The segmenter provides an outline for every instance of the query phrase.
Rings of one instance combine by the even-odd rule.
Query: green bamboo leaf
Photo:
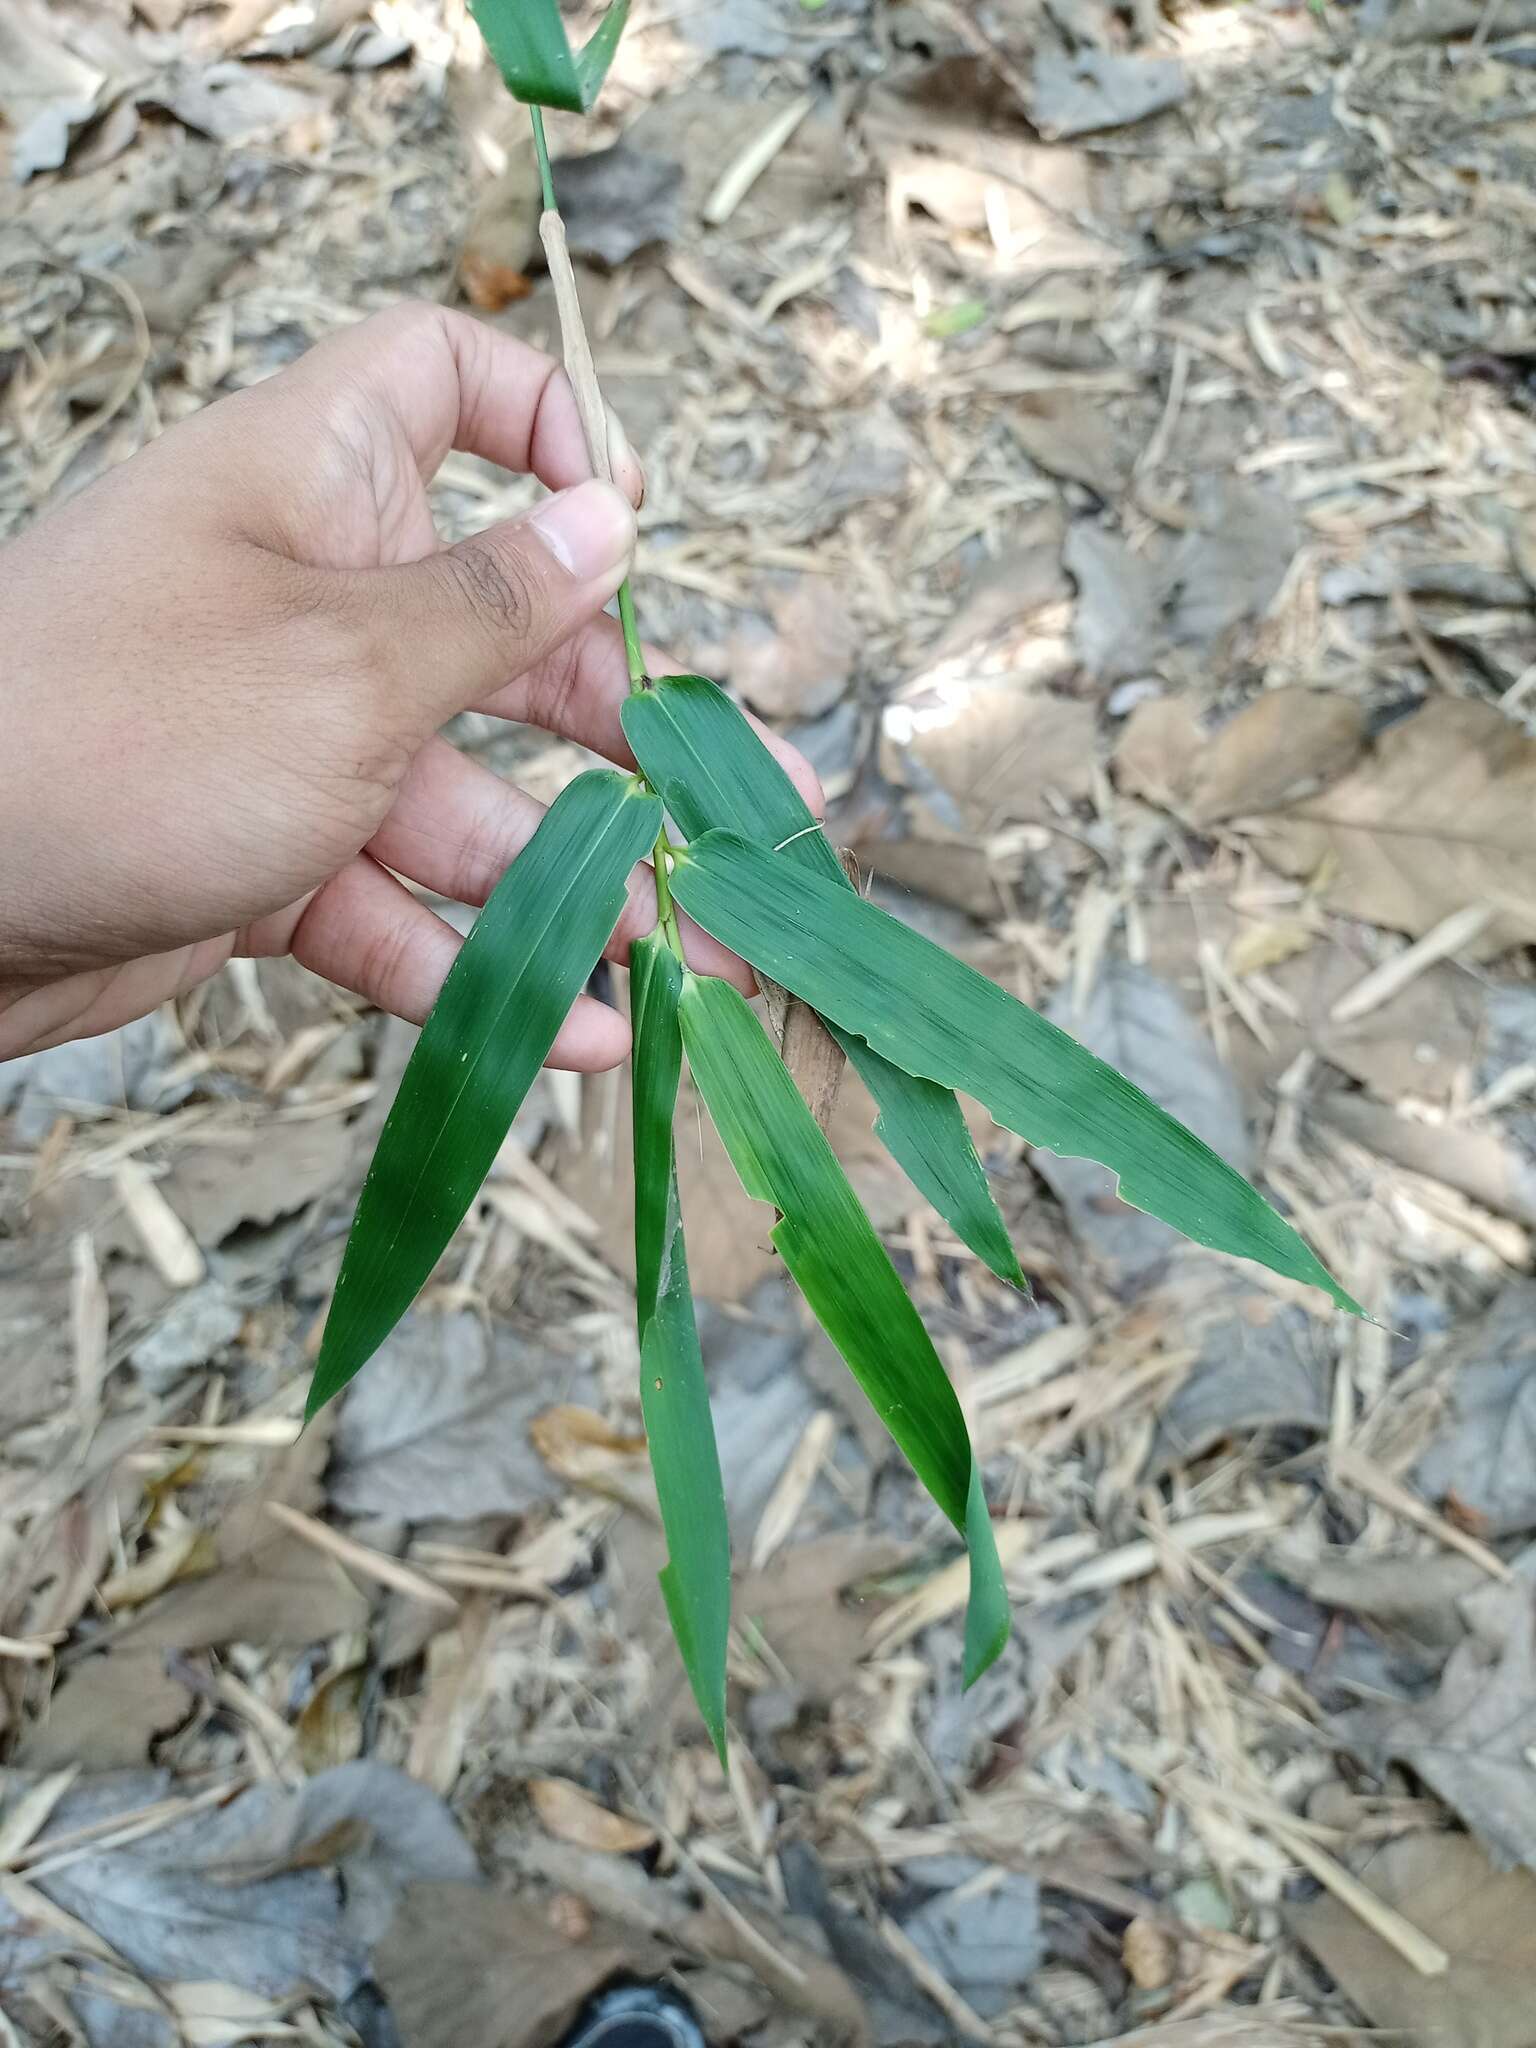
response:
[[[627,700],[621,716],[630,746],[684,834],[691,839],[718,827],[778,848],[807,871],[851,892],[851,885],[829,841],[787,775],[735,704],[714,684],[699,676],[674,676]],[[1024,1290],[1028,1287],[954,1094],[889,1063],[857,1036],[833,1030],[876,1102],[876,1132],[913,1184],[970,1249],[1004,1280]]]
[[[509,92],[524,102],[580,113],[587,111],[596,99],[622,33],[631,0],[614,0],[595,32],[578,52],[572,49],[558,0],[470,0],[470,11]]]
[[[741,711],[717,685],[702,676],[680,675],[659,679],[650,689],[629,698],[620,711],[624,732],[648,779],[688,840],[719,827],[782,849],[792,860],[844,888],[849,886],[836,854],[805,801]]]
[[[656,839],[661,804],[634,779],[609,770],[577,777],[557,799],[486,905],[457,956],[408,1063],[363,1186],[340,1271],[306,1408],[307,1419],[342,1388],[377,1349],[420,1290],[481,1186],[514,1117],[624,909],[629,872]]]
[[[742,997],[722,982],[684,975],[678,1014],[691,1072],[746,1192],[781,1212],[771,1238],[811,1307],[936,1503],[966,1538],[971,1564],[971,1590],[966,1629],[965,1683],[970,1684],[998,1654],[1008,1630],[1007,1599],[991,1523],[958,1400],[925,1328],[845,1174],[778,1055]]]
[[[641,1336],[664,1290],[662,1275],[673,1227],[670,1187],[674,1167],[673,1123],[681,1066],[681,1038],[676,1012],[683,968],[658,930],[632,945],[630,955],[630,1005],[633,1039],[632,1084],[637,1316]]]
[[[676,900],[709,932],[844,1029],[862,1036],[886,1059],[939,1084],[971,1093],[1000,1122],[1030,1142],[1064,1155],[1093,1158],[1118,1174],[1120,1198],[1162,1219],[1199,1243],[1262,1263],[1278,1273],[1323,1289],[1345,1310],[1364,1315],[1295,1232],[1232,1167],[1111,1067],[975,970],[857,895],[810,874],[771,850],[713,830],[679,854],[673,883]]]
[[[681,1062],[678,1008],[682,967],[660,934],[653,934],[631,947],[630,978],[634,1051],[632,1067],[637,1288],[642,1406],[669,1560],[659,1580],[694,1697],[723,1763],[725,1756],[726,1668],[731,1596],[729,1534],[721,1473],[688,1276],[679,1204],[672,1127]]]
[[[954,1091],[909,1073],[879,1055],[861,1038],[828,1021],[828,1027],[877,1103],[874,1131],[913,1184],[955,1231],[958,1237],[1003,1280],[1027,1293],[1029,1284],[1021,1268]]]

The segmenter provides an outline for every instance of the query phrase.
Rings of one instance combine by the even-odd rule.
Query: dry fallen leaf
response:
[[[1227,951],[1226,964],[1231,974],[1239,979],[1277,967],[1311,948],[1318,935],[1314,928],[1298,919],[1277,918],[1249,925],[1234,938]]]
[[[1432,1502],[1455,1498],[1463,1514],[1475,1518],[1484,1533],[1495,1539],[1536,1529],[1536,1284],[1525,1278],[1511,1280],[1479,1316],[1461,1318],[1436,1348],[1436,1381],[1448,1398],[1449,1412],[1438,1435],[1415,1469],[1415,1485]]]
[[[148,1979],[180,1982],[214,1979],[271,1997],[323,1994],[345,2000],[369,1972],[368,1951],[382,1934],[401,1892],[416,1879],[473,1883],[478,1873],[475,1855],[441,1800],[394,1768],[372,1760],[349,1763],[290,1790],[275,1781],[259,1783],[212,1807],[205,1794],[174,1804],[161,1825],[90,1838],[51,1869],[44,1858],[30,1882]],[[34,1847],[115,1821],[134,1822],[174,1792],[169,1772],[140,1770],[79,1777],[56,1806]],[[79,1941],[23,1910],[12,1891],[0,1903],[7,1983],[57,1952],[79,1953]],[[330,1867],[346,1861],[346,1882]]]
[[[553,167],[556,201],[566,226],[569,249],[578,256],[590,256],[611,267],[620,266],[648,245],[673,242],[678,236],[683,172],[670,156],[637,149],[628,137],[612,146],[589,154],[559,158]]]
[[[340,1115],[271,1125],[237,1143],[200,1144],[195,1139],[173,1151],[169,1173],[157,1185],[200,1246],[212,1249],[241,1226],[264,1226],[296,1212],[335,1186],[354,1158],[355,1135]]]
[[[773,631],[742,629],[732,638],[727,656],[729,679],[756,712],[771,719],[812,719],[828,711],[847,692],[861,637],[852,613],[849,590],[824,577],[809,575],[768,597]]]
[[[1029,118],[1042,135],[1054,139],[1132,125],[1181,102],[1189,92],[1189,78],[1179,62],[1116,53],[1086,45],[1072,52],[1047,48],[1037,57]]]
[[[1195,765],[1207,745],[1205,732],[1196,712],[1186,695],[1157,696],[1137,704],[1126,722],[1113,756],[1116,780],[1121,790],[1172,811],[1183,811],[1188,799]]]
[[[1135,707],[1114,756],[1120,787],[1175,811],[1199,827],[1252,813],[1270,812],[1339,779],[1351,768],[1364,742],[1364,718],[1358,706],[1335,692],[1285,687],[1262,694],[1208,737],[1191,705],[1184,696],[1156,698]]]
[[[654,1828],[604,1808],[569,1780],[558,1778],[533,1778],[528,1783],[529,1797],[539,1820],[550,1833],[581,1848],[617,1855],[632,1854],[651,1847],[657,1839]]]
[[[1300,2002],[1290,2000],[1274,2005],[1255,2007],[1228,2006],[1191,2017],[1159,2023],[1117,2037],[1113,2042],[1097,2041],[1090,2048],[1312,2048],[1318,2036]]]
[[[1487,1583],[1486,1575],[1473,1560],[1455,1553],[1396,1555],[1361,1555],[1354,1546],[1342,1545],[1315,1557],[1290,1557],[1279,1547],[1271,1561],[1282,1577],[1299,1586],[1322,1605],[1378,1624],[1432,1648],[1452,1648],[1468,1631],[1457,1602]]]
[[[277,1525],[266,1509],[272,1500],[310,1512],[320,1504],[319,1477],[329,1456],[330,1424],[325,1420],[307,1430],[298,1443],[275,1460],[261,1483],[236,1499],[210,1532],[217,1566],[206,1575],[177,1584],[133,1616],[118,1633],[117,1640],[141,1648],[199,1648],[236,1640],[264,1645],[308,1643],[367,1626],[369,1601],[335,1560]]]
[[[1253,1155],[1238,1089],[1211,1042],[1172,988],[1137,966],[1117,958],[1106,963],[1081,1009],[1066,983],[1046,1008],[1047,1017],[1117,1068],[1240,1171],[1250,1171]],[[1133,1293],[1169,1261],[1181,1241],[1176,1231],[1120,1199],[1114,1174],[1092,1161],[1040,1151],[1034,1154],[1036,1168],[1064,1205],[1073,1234],[1095,1255],[1115,1291]]]
[[[675,1127],[680,1200],[687,1220],[688,1264],[695,1297],[704,1301],[742,1301],[779,1264],[770,1241],[771,1212],[747,1196],[687,1076],[681,1084]],[[633,1280],[633,1175],[616,1168],[631,1157],[630,1088],[626,1085],[612,1092],[600,1082],[583,1088],[583,1134],[563,1144],[554,1173],[560,1187],[594,1218],[613,1269]]]
[[[298,1718],[295,1729],[295,1745],[299,1760],[311,1777],[361,1755],[365,1733],[361,1704],[367,1671],[363,1661],[351,1661],[330,1673],[314,1692]]]
[[[427,1883],[409,1886],[391,1925],[374,1950],[374,1969],[406,2048],[549,2048],[558,2040],[590,1995],[621,1971],[642,1975],[652,1963],[652,1945],[641,1935],[596,1923],[585,1939],[573,1941],[525,1900],[462,1884]]]
[[[1381,1776],[1392,1762],[1404,1763],[1466,1823],[1502,1868],[1519,1863],[1536,1871],[1536,1773],[1530,1761],[1536,1745],[1536,1610],[1529,1587],[1519,1583],[1508,1589],[1490,1589],[1505,1616],[1506,1634],[1492,1657],[1477,1636],[1457,1645],[1447,1662],[1438,1691],[1428,1700],[1384,1708],[1368,1705],[1335,1722],[1342,1739]]]
[[[1193,765],[1188,811],[1195,823],[1210,823],[1252,812],[1271,811],[1339,779],[1353,764],[1364,743],[1365,721],[1358,704],[1335,693],[1297,688],[1267,690],[1219,730],[1204,747]]]
[[[1335,1979],[1348,1998],[1380,2028],[1403,2030],[1410,2042],[1455,2044],[1455,2048],[1531,2048],[1536,2026],[1536,1877],[1525,1871],[1497,1872],[1471,1837],[1424,1832],[1394,1840],[1370,1858],[1360,1873],[1368,1888],[1451,1954],[1450,1968],[1438,1978],[1421,1975],[1334,1896],[1326,1894],[1287,1911],[1292,1930]]]
[[[1272,486],[1217,473],[1195,477],[1191,491],[1192,526],[1158,564],[1158,605],[1171,639],[1182,646],[1208,644],[1241,621],[1262,616],[1280,590],[1299,543],[1299,531],[1291,502]]]
[[[1143,1304],[1155,1328],[1165,1328],[1198,1354],[1188,1373],[1160,1400],[1158,1430],[1151,1454],[1155,1473],[1192,1460],[1226,1437],[1248,1441],[1255,1431],[1280,1428],[1320,1432],[1327,1426],[1329,1359],[1303,1309],[1282,1303],[1248,1280],[1242,1267],[1214,1261],[1197,1251],[1181,1252],[1168,1278]]]
[[[1122,1940],[1122,1956],[1127,1973],[1140,1991],[1159,1990],[1172,1983],[1178,1964],[1178,1945],[1169,1932],[1155,1921],[1139,1915],[1126,1927]]]
[[[1144,674],[1167,644],[1167,631],[1161,615],[1158,573],[1155,563],[1134,551],[1114,531],[1091,520],[1077,520],[1070,529],[1063,547],[1062,563],[1076,584],[1078,594],[1073,626],[1074,644],[1084,668],[1097,679],[1111,682]]]
[[[926,664],[887,704],[881,717],[880,768],[891,781],[910,790],[919,834],[941,841],[955,834],[985,835],[1005,825],[1055,819],[1062,807],[1090,794],[1094,776],[1095,716],[1089,703],[1053,692],[1049,685],[1070,675],[1071,657],[1066,642],[1057,635],[1033,633],[1027,653],[998,673],[1008,651],[964,650]]]
[[[417,1309],[405,1316],[350,1392],[336,1427],[336,1463],[330,1476],[330,1501],[347,1514],[389,1516],[411,1521],[520,1511],[555,1491],[526,1434],[531,1419],[554,1399],[591,1392],[590,1375],[580,1364],[520,1343],[512,1333],[467,1310]]]
[[[1321,794],[1268,820],[1254,842],[1265,858],[1288,874],[1310,878],[1328,865],[1325,899],[1330,907],[1418,937],[1455,911],[1477,904],[1490,905],[1497,917],[1469,950],[1482,958],[1536,939],[1536,742],[1494,707],[1468,698],[1438,698],[1384,733],[1351,774]]]
[[[781,1550],[762,1571],[747,1573],[738,1584],[733,1605],[737,1626],[747,1644],[762,1640],[771,1658],[770,1669],[784,1668],[809,1699],[828,1701],[838,1698],[867,1650],[867,1632],[874,1608],[851,1597],[851,1587],[893,1567],[906,1553],[900,1544],[853,1529]]]
[[[1025,455],[1048,475],[1084,484],[1102,498],[1112,500],[1124,487],[1130,457],[1124,436],[1115,430],[1104,411],[1085,407],[1075,393],[1043,393],[1027,396],[1006,415],[1009,428]]]
[[[166,1674],[164,1655],[156,1649],[134,1650],[114,1647],[108,1655],[93,1657],[76,1668],[53,1695],[43,1714],[22,1738],[16,1760],[29,1769],[48,1769],[68,1763],[96,1771],[142,1766],[153,1741],[188,1717],[193,1698],[186,1686]]]

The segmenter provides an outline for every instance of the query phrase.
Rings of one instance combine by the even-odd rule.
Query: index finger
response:
[[[369,416],[392,415],[405,434],[423,478],[430,479],[451,449],[476,454],[512,472],[533,475],[555,491],[584,481],[592,474],[574,393],[562,367],[545,353],[464,313],[422,302],[389,309],[317,344],[288,374],[361,399]],[[636,504],[643,492],[643,475],[627,441],[610,416],[610,456],[616,482]]]

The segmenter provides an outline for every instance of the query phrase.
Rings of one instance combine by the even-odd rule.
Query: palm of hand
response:
[[[537,808],[431,738],[437,723],[468,700],[529,717],[623,665],[595,614],[609,592],[506,576],[501,617],[472,626],[470,676],[460,691],[429,672],[465,662],[452,578],[407,589],[394,574],[441,556],[427,484],[455,440],[560,486],[579,481],[585,465],[570,395],[547,360],[471,324],[415,308],[374,321],[319,348],[284,375],[198,415],[43,522],[16,547],[23,595],[36,584],[48,671],[16,685],[38,708],[28,777],[58,845],[42,913],[24,932],[0,932],[0,1055],[115,1026],[196,984],[234,955],[288,952],[408,1014],[423,1014],[453,952],[454,935],[415,901],[389,871],[480,901],[535,824]],[[61,728],[52,684],[58,673],[76,678],[75,720]],[[447,848],[455,824],[446,807],[458,807],[479,856]],[[97,600],[84,615],[47,586],[77,584]],[[70,907],[96,900],[96,915],[82,920]]]

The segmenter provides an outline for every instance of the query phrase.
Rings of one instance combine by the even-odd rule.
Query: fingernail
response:
[[[608,580],[616,584],[634,548],[637,528],[634,510],[617,486],[594,479],[556,494],[533,510],[529,522],[549,551],[572,577],[584,583]]]
[[[610,409],[607,413],[607,446],[610,468],[616,480],[633,473],[639,479],[639,490],[634,502],[638,505],[643,503],[645,490],[644,470],[630,442],[621,420]]]

